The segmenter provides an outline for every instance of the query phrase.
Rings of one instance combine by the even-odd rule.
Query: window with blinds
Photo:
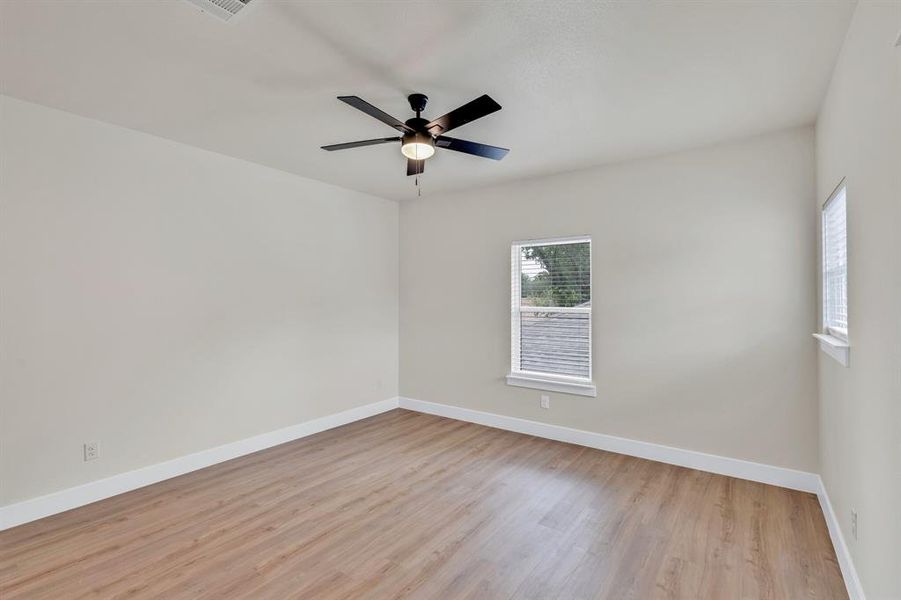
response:
[[[589,237],[517,242],[512,245],[512,360],[511,369],[514,374],[530,374],[552,378],[590,382],[591,376],[591,249]]]
[[[824,329],[827,333],[847,340],[848,330],[847,271],[846,190],[842,184],[825,203],[822,212],[822,288]]]

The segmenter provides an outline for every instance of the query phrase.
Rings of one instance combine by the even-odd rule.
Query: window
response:
[[[822,238],[822,300],[823,332],[813,334],[819,341],[820,349],[845,367],[849,366],[850,346],[848,342],[848,269],[846,211],[846,188],[843,181],[836,189],[823,206],[821,218]]]
[[[823,324],[825,333],[847,341],[848,335],[847,269],[846,188],[842,183],[823,206],[822,215],[822,272]]]
[[[512,245],[511,371],[507,378],[508,384],[547,390],[593,396],[597,394],[591,380],[591,243],[588,237],[517,242]]]

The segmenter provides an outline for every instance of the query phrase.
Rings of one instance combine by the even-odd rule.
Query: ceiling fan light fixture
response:
[[[509,149],[448,137],[444,133],[500,110],[501,106],[486,94],[432,121],[428,121],[421,116],[428,99],[424,94],[414,93],[407,98],[416,116],[403,122],[356,96],[338,96],[339,100],[391,127],[403,135],[327,145],[320,147],[327,151],[345,150],[367,146],[401,142],[401,151],[406,160],[406,176],[416,176],[424,174],[425,160],[433,156],[438,148],[501,161]]]
[[[414,160],[421,160],[429,158],[435,154],[435,147],[433,138],[429,135],[421,132],[417,132],[403,136],[401,151],[405,157]]]

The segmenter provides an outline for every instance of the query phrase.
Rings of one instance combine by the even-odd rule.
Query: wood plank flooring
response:
[[[397,409],[390,412],[0,533],[0,595],[3,599],[148,598],[269,598],[564,599],[802,599],[847,597],[820,508],[813,495]]]

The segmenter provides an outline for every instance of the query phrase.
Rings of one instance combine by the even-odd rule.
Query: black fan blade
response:
[[[497,111],[503,108],[488,95],[484,95],[430,122],[426,126],[435,136],[446,132]]]
[[[424,168],[425,160],[423,159],[419,160],[409,159],[407,161],[407,176],[418,175],[424,173]]]
[[[322,146],[321,148],[328,151],[333,151],[367,146],[400,141],[401,137],[391,137],[389,138],[381,138],[361,141],[337,144]]]
[[[340,96],[338,99],[398,130],[404,133],[411,133],[414,131],[402,122],[381,110],[358,97],[354,96]]]
[[[509,151],[509,149],[443,136],[436,137],[436,146],[456,151],[496,160],[501,160]]]

